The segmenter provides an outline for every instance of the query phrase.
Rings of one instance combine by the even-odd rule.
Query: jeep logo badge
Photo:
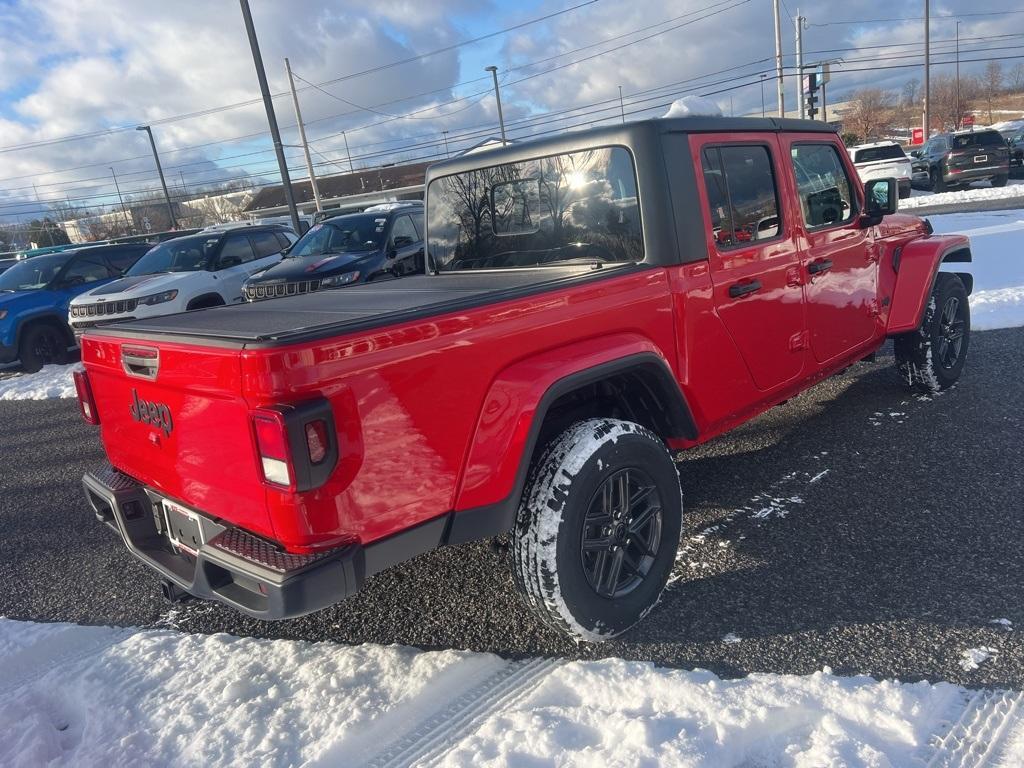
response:
[[[133,420],[160,428],[164,433],[168,438],[173,430],[173,423],[170,410],[164,403],[149,402],[139,398],[137,391],[132,388],[133,402],[129,409]]]

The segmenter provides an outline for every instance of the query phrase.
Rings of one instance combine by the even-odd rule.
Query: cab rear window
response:
[[[468,171],[432,180],[428,193],[427,244],[431,262],[440,271],[522,268],[605,262],[636,262],[644,259],[636,176],[631,154],[623,147],[609,147],[562,154]]]
[[[993,131],[984,131],[973,133],[952,136],[952,145],[953,149],[962,149],[978,147],[994,147],[1005,146],[1005,141],[1000,133]]]

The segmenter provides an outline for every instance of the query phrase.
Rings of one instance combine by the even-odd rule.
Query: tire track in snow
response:
[[[528,694],[540,680],[567,662],[563,659],[547,659],[542,658],[519,662],[512,662],[477,686],[451,701],[448,706],[439,710],[367,763],[370,768],[405,768],[412,765],[423,766],[435,765],[449,750],[463,738],[474,733],[492,712],[506,710]]]
[[[83,645],[80,634],[73,628],[45,637],[0,661],[0,679],[4,682],[0,688],[0,697],[5,697],[22,687],[37,680],[58,667],[78,662],[100,653],[130,637],[137,630],[101,628],[94,628],[97,636]]]
[[[944,734],[933,737],[923,757],[925,768],[981,768],[985,766],[995,765],[1012,725],[1021,723],[1024,712],[1024,693],[1002,690],[980,690],[969,700],[960,717]]]

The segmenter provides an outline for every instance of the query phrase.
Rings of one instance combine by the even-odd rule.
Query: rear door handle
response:
[[[753,293],[761,289],[762,285],[760,281],[755,279],[751,281],[742,283],[737,283],[730,286],[728,291],[731,298],[739,298]]]
[[[826,271],[832,268],[833,264],[832,260],[828,259],[819,259],[809,263],[807,269],[810,274],[818,274]]]

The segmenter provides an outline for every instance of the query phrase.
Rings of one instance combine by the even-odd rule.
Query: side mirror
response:
[[[922,150],[920,149],[913,149],[909,154],[911,157],[919,159],[922,155]]]
[[[879,223],[884,216],[896,213],[898,205],[898,189],[896,180],[892,178],[869,180],[865,185],[865,198],[866,202],[864,216],[870,222],[864,222],[873,225]]]

